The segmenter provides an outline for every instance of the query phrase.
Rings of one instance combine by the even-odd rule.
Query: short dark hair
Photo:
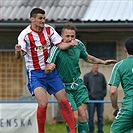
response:
[[[61,35],[63,33],[65,29],[74,30],[76,33],[77,28],[70,22],[68,23],[66,23],[63,28],[61,32]]]
[[[126,48],[129,55],[133,55],[133,37],[128,38],[125,42],[125,48]]]
[[[30,19],[32,17],[36,17],[36,16],[38,13],[43,14],[45,14],[45,11],[43,9],[37,8],[35,8],[31,10],[30,15]]]

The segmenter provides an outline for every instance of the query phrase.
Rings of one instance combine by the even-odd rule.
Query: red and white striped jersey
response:
[[[49,25],[45,24],[43,30],[40,32],[34,31],[30,25],[23,30],[18,37],[18,44],[21,45],[21,48],[24,54],[25,61],[26,65],[26,68],[30,70],[44,70],[45,68],[45,63],[48,57],[49,50],[51,46],[51,42],[54,45],[61,43],[62,39],[60,35],[56,32],[54,28]]]

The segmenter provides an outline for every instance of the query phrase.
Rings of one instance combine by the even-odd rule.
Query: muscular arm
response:
[[[85,59],[86,62],[91,63],[104,64],[105,62],[105,61],[95,57],[91,55],[87,55],[89,56]]]
[[[102,64],[106,65],[111,64],[113,64],[117,62],[116,60],[103,60],[95,57],[91,55],[87,55],[89,56],[85,59],[84,60],[89,63]]]
[[[78,45],[77,44],[76,40],[72,40],[72,41],[68,43],[62,42],[61,43],[56,46],[58,46],[60,50],[66,50],[71,47],[74,46]]]

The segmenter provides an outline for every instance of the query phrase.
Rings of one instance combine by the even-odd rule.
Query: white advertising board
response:
[[[36,114],[37,104],[35,103],[0,103],[0,133],[37,133],[37,129]]]

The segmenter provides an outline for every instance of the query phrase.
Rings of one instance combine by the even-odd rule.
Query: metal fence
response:
[[[48,110],[49,114],[48,112],[48,116],[49,120],[48,121],[52,120],[53,118],[57,121],[55,122],[64,122],[64,119],[61,113],[60,107],[59,109],[58,107],[57,100],[55,100],[53,94],[51,97],[51,100],[48,100],[49,105],[50,103]],[[32,103],[36,103],[38,102],[34,99],[30,100],[32,99],[27,100],[23,99],[19,100],[0,100],[0,104],[5,104],[5,103],[9,104],[12,103],[27,103],[25,104],[29,103],[29,107],[31,102],[32,105]],[[109,100],[90,100],[87,102],[92,103],[102,103],[109,104],[112,102]],[[122,100],[118,100],[118,103],[121,104],[122,102]]]

